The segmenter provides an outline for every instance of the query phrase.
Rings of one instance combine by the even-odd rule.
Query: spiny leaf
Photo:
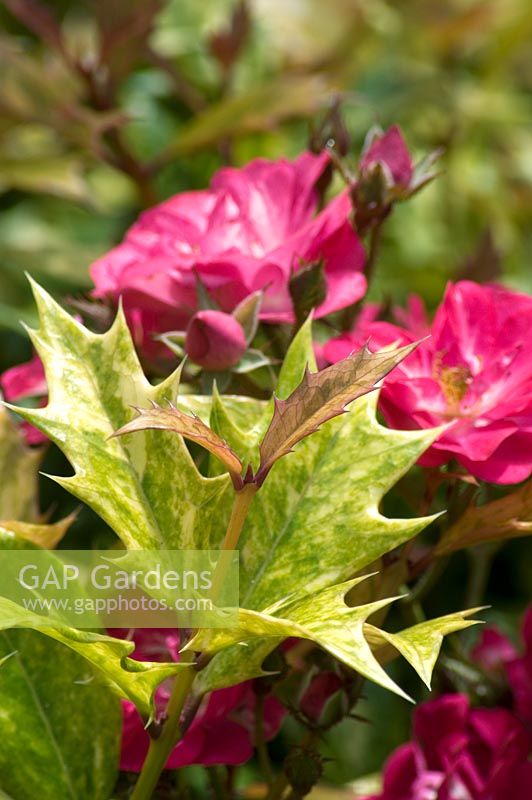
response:
[[[206,549],[221,542],[230,505],[231,485],[227,475],[211,478],[201,477],[181,436],[162,437],[159,432],[145,431],[127,439],[109,437],[131,419],[133,406],[149,406],[152,401],[159,405],[176,400],[179,378],[179,371],[157,386],[151,386],[142,372],[123,313],[119,312],[111,328],[104,334],[93,334],[77,322],[37,285],[32,284],[40,315],[40,329],[29,333],[44,363],[50,393],[48,406],[43,409],[15,409],[19,414],[46,433],[64,453],[74,467],[75,476],[53,479],[95,510],[130,548]],[[15,518],[14,514],[3,513],[4,518]]]
[[[274,637],[274,646],[284,638],[295,637],[309,639],[322,647],[365,677],[407,699],[407,695],[390,679],[375,659],[364,636],[363,627],[368,617],[394,600],[388,598],[350,609],[343,599],[350,589],[365,578],[358,578],[351,581],[325,589],[299,602],[287,609],[278,610],[279,617],[269,614],[267,609],[263,613],[241,610],[238,630],[203,631],[189,644],[190,648],[212,653],[222,650],[233,644],[241,645],[260,637]],[[258,650],[259,659],[247,659],[247,668],[260,673],[263,654]]]
[[[379,505],[384,495],[410,467],[438,434],[439,430],[396,431],[385,428],[378,423],[375,415],[377,395],[373,393],[356,401],[348,414],[328,422],[313,436],[300,443],[291,457],[278,462],[252,503],[241,538],[240,605],[244,609],[272,616],[289,617],[289,611],[271,609],[272,604],[287,598],[302,600],[349,578],[422,530],[432,518],[414,519],[388,519],[379,512]],[[234,644],[219,652],[201,674],[200,687],[216,688],[260,675],[262,662],[280,640],[274,636],[259,636],[242,645]],[[299,383],[305,367],[313,358],[310,325],[308,321],[295,337],[281,371],[278,393],[286,398]],[[229,406],[233,398],[216,397],[210,424],[237,449],[239,433],[245,427]],[[258,403],[257,412],[246,424],[245,451],[237,450],[242,461],[255,460],[262,434],[271,419],[271,406],[262,409]]]
[[[199,682],[203,689],[218,687],[224,679],[223,674],[229,668],[228,655],[233,651],[225,648],[238,647],[246,654],[245,668],[250,678],[263,674],[262,665],[265,655],[286,637],[308,638],[365,677],[407,699],[405,694],[383,670],[381,664],[391,660],[385,652],[383,659],[382,645],[390,644],[407,660],[428,686],[444,635],[466,628],[478,622],[466,618],[480,609],[453,614],[426,622],[395,634],[391,634],[367,623],[367,619],[393,602],[395,598],[386,598],[352,608],[345,603],[345,598],[351,589],[370,577],[363,576],[339,585],[335,585],[285,607],[257,612],[241,609],[239,619],[239,625],[236,629],[202,631],[187,645],[190,650],[198,649],[210,654],[221,653],[206,672],[200,676]]]
[[[261,461],[256,478],[257,483],[261,485],[276,461],[293,450],[294,446],[303,439],[318,430],[323,423],[343,413],[347,404],[374,389],[376,383],[415,348],[416,344],[411,344],[401,348],[373,353],[366,346],[359,351],[317,373],[312,373],[306,368],[302,381],[285,401],[276,397],[273,418],[260,446]]]
[[[407,660],[420,676],[429,689],[432,674],[441,646],[444,636],[477,624],[482,624],[480,620],[466,619],[482,609],[475,608],[422,622],[398,633],[390,633],[367,623],[365,627],[365,635],[371,645],[377,648],[376,654],[380,661],[386,663],[390,660],[379,648],[388,643]]]
[[[153,695],[158,685],[166,679],[174,675],[186,665],[176,663],[142,662],[129,658],[135,647],[133,642],[86,631],[82,631],[56,623],[51,627],[49,620],[23,608],[10,600],[0,597],[0,630],[18,627],[37,631],[65,645],[82,656],[100,672],[106,681],[119,695],[132,701],[145,719],[149,719],[154,712]]]
[[[313,436],[300,443],[293,455],[279,462],[252,502],[240,541],[241,561],[240,578],[241,606],[261,611],[279,599],[303,591],[309,593],[348,579],[386,553],[414,536],[434,518],[388,519],[379,512],[379,504],[386,493],[430,445],[440,430],[395,431],[381,426],[376,419],[377,394],[373,393],[356,401],[349,413],[327,423]],[[294,339],[282,369],[282,393],[287,396],[298,383],[313,350],[307,322]],[[231,409],[232,398],[217,397],[214,402],[211,424],[236,449],[238,433],[244,426]],[[238,451],[242,461],[251,458],[272,413],[258,403],[257,416],[246,422],[245,451]]]
[[[510,494],[481,506],[470,506],[455,523],[446,530],[436,548],[436,554],[440,556],[452,553],[458,550],[487,542],[508,539],[532,534],[532,479]]]
[[[196,415],[189,415],[172,405],[167,408],[161,408],[154,404],[151,409],[145,409],[137,408],[138,416],[115,432],[115,437],[149,429],[156,430],[172,431],[199,444],[220,460],[229,472],[235,488],[241,488],[242,484],[241,474],[243,465],[239,458],[228,444],[212,430]]]

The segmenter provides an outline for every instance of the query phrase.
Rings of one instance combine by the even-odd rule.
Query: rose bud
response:
[[[222,371],[227,370],[236,365],[246,351],[246,341],[243,327],[229,314],[214,310],[204,310],[196,313],[191,319],[186,332],[185,349],[191,360],[205,369],[211,371]]]

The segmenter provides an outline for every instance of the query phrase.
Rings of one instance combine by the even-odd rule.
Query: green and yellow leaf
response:
[[[90,332],[63,310],[43,289],[33,284],[40,317],[41,329],[29,332],[44,364],[49,388],[49,403],[45,409],[14,409],[22,416],[43,431],[65,454],[76,472],[73,477],[53,479],[92,508],[110,525],[128,548],[207,549],[212,541],[223,538],[219,528],[225,508],[229,509],[231,486],[228,476],[205,478],[198,471],[181,436],[164,437],[158,432],[146,431],[127,438],[110,438],[115,431],[130,422],[136,407],[176,401],[180,372],[175,373],[158,386],[152,386],[143,374],[123,315],[120,311],[111,329],[103,336]]]
[[[154,711],[153,696],[158,684],[187,667],[177,663],[142,662],[129,658],[135,648],[135,644],[130,641],[88,631],[82,631],[55,622],[51,626],[49,620],[34,613],[5,598],[0,598],[0,630],[7,630],[11,628],[21,628],[39,632],[59,642],[77,653],[92,665],[103,677],[108,685],[112,687],[118,695],[132,701],[144,718],[149,719]]]

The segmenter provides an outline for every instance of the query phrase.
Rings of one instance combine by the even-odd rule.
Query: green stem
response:
[[[194,653],[185,651],[182,655],[182,661],[189,664],[188,668],[179,674],[175,681],[171,696],[166,711],[166,718],[160,735],[151,741],[148,754],[130,800],[149,800],[152,796],[169,756],[181,737],[181,716],[187,699],[198,671],[199,665],[195,663]],[[223,550],[232,550],[236,548],[249,508],[258,487],[253,484],[246,484],[242,489],[236,492],[230,519],[221,548]],[[212,597],[216,598],[225,576],[225,565],[222,560],[223,569],[217,569],[213,578]]]
[[[221,546],[221,550],[235,550],[251,503],[258,488],[255,483],[245,484],[242,489],[236,492],[230,519],[224,539]]]
[[[187,668],[176,679],[166,711],[167,718],[163,726],[159,737],[151,740],[149,750],[138,781],[131,796],[131,800],[149,800],[152,796],[170,754],[181,737],[180,724],[181,713],[187,697],[197,673],[193,664]],[[182,657],[187,657],[186,652]]]

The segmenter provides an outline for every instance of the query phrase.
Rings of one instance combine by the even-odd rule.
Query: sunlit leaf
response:
[[[229,473],[236,487],[240,487],[242,483],[241,475],[242,469],[242,463],[228,444],[211,429],[201,421],[199,417],[186,414],[174,406],[163,408],[154,405],[151,409],[137,409],[138,416],[115,432],[112,436],[121,436],[140,431],[153,430],[172,431],[200,445],[221,461]]]
[[[94,509],[115,530],[129,548],[173,548],[208,549],[215,541],[218,545],[223,537],[223,519],[229,514],[231,485],[228,475],[210,479],[200,475],[181,437],[177,435],[165,437],[156,431],[138,433],[128,439],[110,438],[114,432],[130,421],[134,413],[131,408],[176,401],[179,378],[178,372],[157,386],[151,386],[142,372],[123,314],[119,313],[111,329],[104,336],[89,332],[62,309],[40,288],[34,287],[42,327],[30,335],[44,363],[50,393],[48,406],[43,409],[16,409],[20,415],[45,432],[63,451],[75,469],[74,477],[55,477],[56,481]],[[217,503],[222,503],[220,514],[216,512]]]
[[[150,718],[154,710],[153,701],[153,694],[160,683],[186,667],[181,664],[139,661],[129,658],[136,646],[133,642],[87,631],[82,631],[55,622],[52,627],[49,620],[23,608],[10,600],[0,597],[0,630],[5,631],[14,628],[22,628],[38,632],[57,641],[80,655],[98,671],[112,689],[120,696],[131,700],[146,719]]]
[[[62,539],[74,521],[77,515],[74,513],[59,521],[51,524],[39,523],[31,523],[14,520],[0,520],[0,534],[5,537],[14,536],[43,548],[51,549],[55,548]]]
[[[38,491],[38,470],[43,456],[40,450],[26,446],[22,433],[6,409],[0,405],[0,518],[32,521],[36,521],[38,513],[36,498]]]

